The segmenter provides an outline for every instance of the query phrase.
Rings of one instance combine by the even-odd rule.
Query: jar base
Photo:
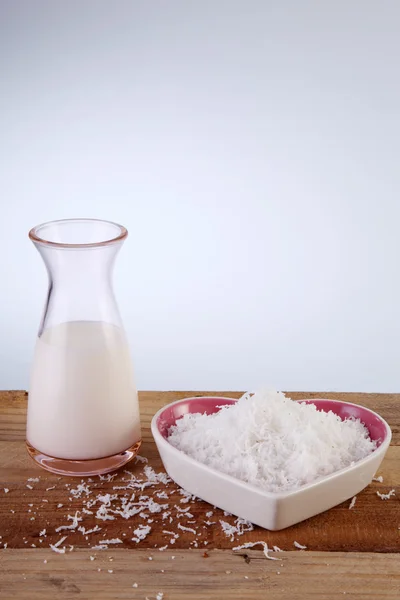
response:
[[[140,440],[129,448],[114,455],[97,459],[81,460],[74,460],[57,458],[47,455],[33,447],[27,440],[26,445],[28,453],[33,460],[40,466],[46,470],[60,475],[71,476],[88,476],[105,474],[116,470],[123,466],[133,459],[138,453],[142,442]]]

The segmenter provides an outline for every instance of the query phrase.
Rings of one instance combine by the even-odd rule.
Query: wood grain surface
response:
[[[111,553],[99,553],[94,561],[90,561],[90,551],[80,550],[60,556],[45,550],[32,551],[26,550],[5,552],[1,560],[3,572],[0,591],[2,598],[22,598],[26,600],[51,600],[55,598],[62,598],[107,600],[111,598],[154,600],[159,592],[163,593],[163,600],[300,600],[306,599],[323,600],[355,599],[360,600],[378,600],[382,599],[399,600],[399,558],[397,554],[293,552],[285,553],[279,562],[266,560],[261,552],[249,551],[246,558],[226,550],[214,550],[206,560],[199,550],[158,553],[139,550],[116,550]],[[136,583],[138,588],[131,587]]]
[[[119,507],[121,499],[128,494],[126,487],[133,476],[145,482],[144,463],[135,461],[108,481],[95,477],[87,484],[89,492],[76,493],[81,479],[58,477],[38,468],[25,451],[26,392],[0,392],[0,560],[0,598],[52,598],[56,593],[63,598],[155,598],[161,591],[163,600],[174,598],[264,598],[268,589],[268,598],[337,598],[346,592],[344,597],[371,598],[400,598],[400,455],[400,395],[386,394],[290,393],[293,398],[331,398],[362,404],[381,414],[389,423],[393,432],[392,443],[379,474],[383,476],[383,483],[375,482],[357,496],[355,507],[350,510],[347,502],[311,519],[283,531],[271,532],[258,528],[233,537],[225,535],[220,521],[235,525],[235,518],[197,499],[186,500],[174,483],[158,483],[139,491],[135,489],[136,501],[141,494],[165,506],[153,515],[147,509],[127,520],[115,514],[113,520],[104,521],[95,517],[99,501],[87,513],[87,503],[108,493],[112,496],[111,507]],[[151,418],[160,407],[173,400],[194,395],[241,396],[236,392],[144,392],[139,395],[144,438],[141,453],[157,474],[163,470],[149,427]],[[264,541],[285,551],[270,554],[279,560],[269,560],[258,550],[232,551],[235,546],[255,541]],[[150,519],[151,532],[139,543],[132,540],[139,525],[147,525]],[[66,554],[57,554],[48,547],[67,535],[60,547]],[[107,550],[94,550],[102,541],[120,539],[122,543],[109,544]],[[71,526],[76,513],[84,530],[58,528]],[[382,500],[376,492],[387,493],[392,488],[397,494],[388,500]],[[308,547],[306,551],[296,550],[294,540]],[[102,529],[88,535],[84,533],[97,526]]]

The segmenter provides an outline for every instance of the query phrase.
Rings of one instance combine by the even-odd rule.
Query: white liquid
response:
[[[129,448],[141,438],[139,407],[128,346],[123,329],[103,322],[78,321],[61,324],[45,330],[37,342],[34,358],[28,405],[27,440],[33,447],[50,456],[67,459],[95,459],[113,455]]]

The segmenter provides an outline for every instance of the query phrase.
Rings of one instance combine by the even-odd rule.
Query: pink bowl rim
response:
[[[340,477],[347,472],[363,466],[374,460],[382,455],[382,461],[390,444],[392,436],[391,428],[385,420],[376,412],[368,408],[358,404],[337,400],[322,398],[306,398],[295,401],[312,403],[324,401],[352,407],[361,408],[378,418],[385,427],[386,434],[379,447],[368,456],[352,465],[341,469],[319,479],[309,484],[305,484],[297,489],[286,492],[270,492],[208,466],[194,459],[170,444],[160,431],[159,426],[159,420],[163,413],[171,408],[172,406],[190,401],[207,400],[221,400],[221,405],[226,401],[238,402],[239,398],[212,396],[193,396],[177,400],[166,405],[156,412],[151,421],[151,431],[157,446],[162,446],[177,457],[183,460],[197,468],[200,468],[219,478],[224,479],[245,489],[256,493],[271,499],[281,499],[307,491],[327,482]]]

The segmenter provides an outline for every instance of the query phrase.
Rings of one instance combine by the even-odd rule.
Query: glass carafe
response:
[[[112,222],[90,219],[72,219],[45,223],[32,229],[28,234],[44,260],[49,275],[49,288],[34,355],[28,401],[27,434],[27,446],[30,456],[40,465],[49,471],[69,475],[89,475],[109,472],[125,464],[137,454],[141,443],[139,407],[128,344],[114,296],[111,278],[115,258],[128,234],[125,228]]]

